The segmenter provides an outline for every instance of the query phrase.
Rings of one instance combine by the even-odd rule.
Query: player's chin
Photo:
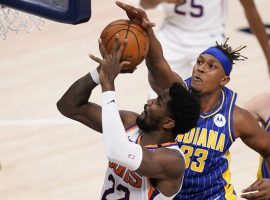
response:
[[[199,94],[199,92],[200,94],[203,89],[203,85],[201,84],[191,83],[191,91]]]

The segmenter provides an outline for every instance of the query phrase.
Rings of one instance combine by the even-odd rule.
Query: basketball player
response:
[[[110,55],[106,52],[105,48],[100,40],[100,49],[103,60],[93,56],[90,57],[103,66],[92,71],[77,81],[70,87],[57,104],[59,111],[64,115],[70,118],[78,121],[99,132],[103,132],[105,148],[109,163],[101,195],[102,200],[128,199],[135,200],[143,200],[147,199],[160,200],[171,200],[178,193],[181,188],[185,166],[184,157],[175,140],[178,133],[184,133],[194,127],[199,117],[199,102],[178,83],[174,83],[168,88],[161,92],[157,99],[149,100],[144,107],[144,111],[140,114],[128,111],[118,111],[114,81],[116,77],[123,67],[130,63],[125,61],[119,61],[126,44],[124,41],[118,49],[118,36],[116,36],[113,49]],[[97,86],[100,81],[102,92],[102,107],[92,102],[87,102],[93,89]]]
[[[211,1],[199,0],[182,0],[182,4],[179,0],[140,0],[140,4],[144,9],[153,8],[160,4],[164,7],[165,15],[161,26],[158,33],[158,38],[163,48],[164,56],[174,72],[178,73],[184,80],[191,76],[192,68],[196,61],[197,57],[202,51],[215,44],[215,42],[224,42],[225,34],[225,22],[228,4],[228,0],[215,0]],[[243,7],[252,32],[254,33],[263,51],[268,65],[269,74],[270,76],[270,49],[269,40],[265,29],[257,9],[253,0],[240,0]],[[152,90],[148,96],[152,97],[155,95]]]
[[[158,94],[173,82],[178,81],[200,99],[201,109],[200,118],[195,128],[183,135],[179,135],[177,139],[179,146],[185,154],[186,162],[186,167],[185,176],[181,190],[175,199],[187,200],[196,199],[201,200],[212,199],[228,199],[233,200],[237,198],[233,187],[230,183],[231,176],[229,171],[230,157],[230,153],[229,149],[234,141],[239,138],[248,146],[259,153],[266,161],[268,167],[270,167],[270,136],[264,129],[260,128],[257,122],[249,112],[235,105],[237,94],[225,86],[230,80],[230,72],[235,61],[245,59],[239,52],[242,48],[234,50],[226,42],[222,45],[218,44],[202,52],[198,57],[192,73],[192,77],[184,81],[175,73],[171,69],[163,55],[162,48],[159,42],[155,36],[152,28],[153,24],[149,20],[144,11],[122,3],[117,2],[117,5],[124,9],[130,19],[135,21],[145,28],[150,41],[149,51],[146,58],[146,62],[149,72],[149,80],[151,85]]]
[[[258,173],[258,177],[257,175],[258,180],[254,182],[251,186],[244,190],[242,191],[245,192],[256,192],[254,193],[241,195],[242,198],[251,199],[261,198],[262,199],[269,199],[270,195],[270,172],[267,166],[267,165],[266,161],[262,159],[262,156],[260,159],[260,163]],[[248,102],[245,106],[245,108],[251,112],[257,120],[268,133],[270,133],[270,93],[266,93],[256,96]]]

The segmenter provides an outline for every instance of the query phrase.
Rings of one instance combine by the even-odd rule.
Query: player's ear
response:
[[[224,86],[230,81],[230,77],[225,75],[225,76],[222,77],[220,81],[220,85],[223,86]]]
[[[175,125],[175,121],[174,120],[170,118],[166,118],[163,123],[163,128],[166,129],[172,129]]]

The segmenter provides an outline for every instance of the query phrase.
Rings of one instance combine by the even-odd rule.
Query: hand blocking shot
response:
[[[105,149],[109,164],[106,173],[103,187],[100,198],[104,200],[127,199],[143,200],[148,199],[158,200],[167,199],[165,200],[173,199],[181,189],[185,167],[185,160],[183,154],[177,145],[176,138],[177,134],[183,134],[195,127],[200,113],[200,105],[196,98],[178,83],[174,83],[168,88],[162,91],[158,97],[147,101],[141,114],[129,111],[118,110],[114,80],[118,75],[130,62],[120,60],[128,41],[126,40],[119,42],[119,35],[115,34],[112,50],[109,55],[101,39],[99,39],[99,46],[102,59],[91,55],[90,57],[99,64],[98,68],[93,70],[75,82],[71,86],[58,102],[57,106],[60,112],[65,116],[80,122],[92,129],[97,131],[103,134]],[[92,91],[100,83],[102,90],[102,105],[100,106],[92,102],[88,102]]]

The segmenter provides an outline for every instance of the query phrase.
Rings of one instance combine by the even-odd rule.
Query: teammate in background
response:
[[[100,39],[99,41],[101,53],[103,60],[91,55],[92,59],[99,63],[101,67],[99,67],[78,80],[72,85],[58,102],[57,106],[60,112],[65,116],[80,122],[93,129],[99,132],[103,132],[105,148],[109,163],[106,174],[101,196],[101,200],[129,199],[143,200],[147,199],[160,200],[170,200],[178,193],[181,188],[185,165],[184,157],[175,140],[178,133],[185,133],[195,126],[199,116],[199,111],[200,107],[198,101],[178,83],[172,83],[168,88],[161,92],[157,99],[149,100],[144,107],[144,111],[140,114],[128,111],[118,111],[116,101],[116,94],[114,84],[114,80],[124,66],[130,63],[126,61],[120,61],[121,56],[126,44],[125,40],[118,49],[119,36],[116,35],[112,52],[109,56]],[[100,80],[102,91],[102,107],[94,103],[88,101],[93,89],[98,85]]]
[[[196,61],[198,55],[210,46],[213,46],[217,40],[217,42],[224,42],[225,34],[224,30],[228,4],[228,0],[216,0],[212,1],[198,0],[140,0],[140,4],[144,9],[153,8],[162,3],[165,13],[164,19],[158,34],[159,40],[163,47],[164,55],[172,69],[174,71],[180,75],[184,80],[191,76],[192,68]],[[267,63],[270,76],[270,46],[268,37],[260,16],[253,0],[240,0],[251,29],[255,35],[264,53]]]
[[[245,106],[245,108],[251,112],[257,120],[257,121],[261,123],[262,127],[270,134],[270,93],[266,93],[256,96],[248,102]],[[260,158],[260,163],[257,176],[258,180],[255,181],[251,186],[244,190],[242,191],[245,192],[257,192],[252,194],[245,194],[241,196],[242,198],[251,199],[257,197],[257,198],[266,196],[264,195],[267,194],[269,198],[270,194],[270,171],[268,168],[266,161],[261,157]]]
[[[201,111],[200,118],[195,128],[183,135],[178,135],[178,145],[185,154],[186,164],[185,176],[181,190],[175,199],[184,200],[189,200],[194,199],[198,200],[215,199],[223,200],[228,199],[233,200],[237,198],[233,187],[230,183],[231,176],[229,168],[230,160],[230,153],[229,149],[234,141],[239,138],[248,146],[259,153],[266,161],[268,167],[270,167],[270,134],[260,127],[250,112],[235,105],[237,94],[225,86],[230,80],[230,73],[234,62],[246,58],[238,52],[244,47],[233,49],[227,44],[227,40],[223,45],[218,44],[202,52],[198,57],[192,73],[192,77],[184,81],[175,73],[171,69],[163,55],[162,48],[152,29],[153,23],[150,23],[146,14],[143,10],[118,2],[118,6],[125,10],[129,18],[142,26],[146,31],[150,41],[149,51],[145,61],[148,67],[150,84],[158,94],[166,88],[173,82],[177,81],[186,86],[188,90],[200,99]],[[264,194],[269,198],[268,194]]]

